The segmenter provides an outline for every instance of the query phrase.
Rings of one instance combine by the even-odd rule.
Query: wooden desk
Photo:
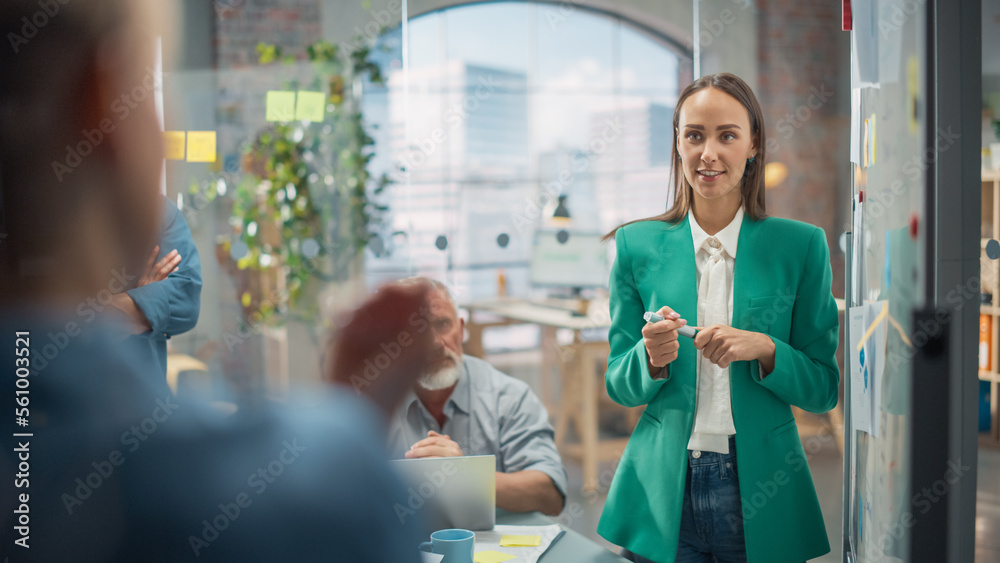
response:
[[[609,354],[609,346],[607,340],[585,341],[581,332],[591,329],[607,329],[611,323],[607,303],[593,303],[586,315],[573,315],[576,303],[561,301],[535,302],[511,299],[472,303],[464,307],[469,310],[469,340],[466,344],[466,352],[481,357],[484,353],[481,340],[483,328],[524,323],[538,324],[542,330],[542,361],[541,399],[550,413],[556,416],[556,443],[563,455],[582,461],[584,490],[591,491],[598,488],[598,465],[600,461],[618,459],[628,438],[600,441],[598,434],[598,406],[603,393],[604,378]],[[561,396],[558,404],[553,404],[547,381],[553,367],[557,368],[560,380]],[[555,333],[559,328],[573,330],[573,342],[568,345],[559,345]],[[581,439],[580,444],[566,444],[566,437],[572,423]],[[483,322],[476,320],[477,313],[487,313],[496,319]],[[641,408],[636,408],[632,418],[636,419]]]

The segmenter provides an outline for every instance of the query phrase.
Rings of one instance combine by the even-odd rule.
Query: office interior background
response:
[[[623,222],[662,213],[669,202],[671,119],[680,90],[696,76],[731,71],[750,83],[762,105],[768,126],[767,201],[769,214],[812,223],[824,229],[831,252],[835,297],[845,297],[846,232],[851,230],[851,38],[842,28],[841,3],[776,0],[603,0],[463,2],[436,0],[186,0],[178,3],[177,48],[163,50],[161,79],[156,81],[165,131],[186,134],[188,153],[168,154],[163,190],[183,211],[201,255],[204,282],[198,327],[170,341],[169,378],[179,394],[199,394],[223,403],[256,391],[279,399],[319,384],[325,340],[351,305],[382,283],[417,274],[447,282],[469,323],[468,352],[483,355],[503,371],[529,382],[546,401],[554,421],[559,417],[564,350],[606,339],[607,326],[600,321],[614,245],[598,246],[595,239]],[[560,523],[612,549],[595,531],[609,483],[636,414],[602,399],[597,414],[603,453],[593,482],[572,447],[581,439],[577,424],[562,427],[571,490]],[[842,561],[843,404],[826,416],[797,413],[834,551],[820,561]],[[975,561],[1000,561],[1000,443],[997,439],[997,382],[983,378],[975,531]],[[982,0],[982,163],[984,190],[1000,165],[1000,1]],[[585,298],[593,326],[554,329],[491,315],[488,304],[499,299]],[[551,265],[560,250],[592,252],[587,266],[571,271]],[[212,158],[196,157],[191,132],[216,132]],[[319,121],[304,112],[303,92],[322,92]],[[583,376],[597,383],[604,372],[598,357]],[[984,223],[982,237],[996,237]]]

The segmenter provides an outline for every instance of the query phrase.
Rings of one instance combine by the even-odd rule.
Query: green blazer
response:
[[[838,401],[839,371],[835,356],[838,343],[838,312],[831,290],[832,274],[825,234],[820,228],[800,222],[776,218],[755,221],[746,215],[741,225],[733,286],[733,327],[768,334],[775,343],[775,370],[762,379],[757,361],[731,363],[730,381],[748,562],[768,563],[801,562],[831,551],[820,507],[790,404],[818,414],[832,409]],[[610,541],[657,562],[672,563],[676,555],[687,467],[687,445],[695,418],[697,351],[690,339],[681,337],[678,358],[669,365],[663,380],[650,377],[642,335],[643,313],[668,305],[694,325],[697,319],[696,265],[690,224],[687,218],[674,225],[657,221],[635,222],[616,233],[617,254],[610,278],[611,303],[610,356],[605,385],[611,398],[624,406],[647,405],[620,460],[597,531]]]

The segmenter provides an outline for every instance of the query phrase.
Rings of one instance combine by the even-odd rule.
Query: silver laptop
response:
[[[459,528],[474,530],[491,530],[495,524],[495,478],[496,464],[494,455],[391,460],[392,465],[407,484],[407,498],[397,503],[396,512],[402,521],[407,516],[418,515],[434,529]]]

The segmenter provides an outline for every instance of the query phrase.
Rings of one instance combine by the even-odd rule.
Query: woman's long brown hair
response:
[[[675,224],[682,220],[692,208],[693,189],[684,176],[683,170],[677,146],[680,111],[686,99],[696,92],[709,87],[717,89],[730,95],[742,104],[747,110],[755,146],[757,150],[754,160],[747,163],[740,188],[745,213],[755,220],[766,218],[764,175],[764,164],[766,160],[766,136],[763,114],[756,98],[751,89],[742,79],[730,73],[719,73],[705,76],[693,82],[686,87],[678,99],[673,116],[673,135],[671,163],[675,196],[673,204],[666,212],[655,216],[630,221],[620,225],[602,237],[602,241],[613,239],[617,230],[629,224],[642,221],[660,221]]]

